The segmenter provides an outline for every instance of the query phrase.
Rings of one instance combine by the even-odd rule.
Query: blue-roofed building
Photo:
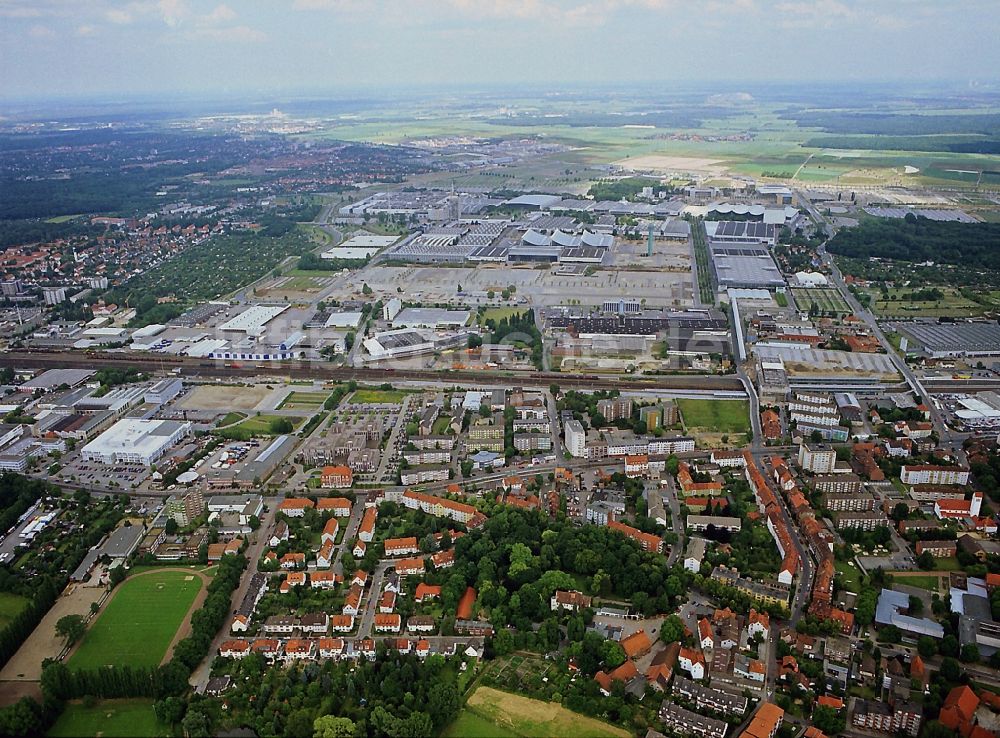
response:
[[[909,607],[909,594],[889,589],[882,589],[876,606],[875,622],[880,625],[892,625],[907,633],[916,637],[923,636],[929,636],[940,639],[944,637],[944,629],[940,624],[930,619],[912,617],[907,614]]]

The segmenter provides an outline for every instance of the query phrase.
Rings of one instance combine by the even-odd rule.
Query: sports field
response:
[[[836,289],[832,288],[791,288],[798,309],[802,311],[809,311],[814,303],[821,314],[835,313],[839,315],[850,314],[852,311],[844,299]]]
[[[590,738],[626,738],[630,735],[628,731],[590,717],[573,712],[557,704],[542,701],[482,686],[477,688],[456,720],[445,732],[445,736],[483,738],[505,738],[509,736],[519,736],[523,738],[576,738],[581,735]]]
[[[101,701],[91,707],[86,707],[78,702],[70,702],[48,733],[49,738],[81,738],[91,736],[105,738],[128,738],[134,736],[138,738],[150,737],[154,738],[165,737],[171,734],[169,727],[158,722],[153,711],[153,701],[149,699],[140,699],[107,700]]]
[[[0,592],[0,630],[4,627],[16,616],[24,609],[28,602],[27,598],[12,593]]]
[[[192,571],[158,570],[132,576],[120,585],[105,608],[88,630],[79,646],[69,659],[68,667],[80,669],[92,669],[107,665],[154,666],[159,665],[202,586],[202,578]]]
[[[691,399],[678,399],[677,403],[686,428],[697,428],[719,433],[745,433],[750,429],[749,418],[749,406],[746,400]]]

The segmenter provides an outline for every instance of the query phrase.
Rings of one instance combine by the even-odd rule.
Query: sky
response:
[[[73,96],[178,93],[230,94],[272,92],[574,84],[786,81],[991,80],[1000,75],[1000,2],[989,0],[587,0],[136,0],[0,0],[0,99]]]

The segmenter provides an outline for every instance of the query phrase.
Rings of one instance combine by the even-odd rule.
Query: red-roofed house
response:
[[[632,658],[636,658],[640,657],[649,651],[652,645],[648,636],[644,630],[640,629],[631,635],[621,640],[620,644],[625,652],[627,657]]]
[[[283,513],[289,517],[302,517],[307,509],[311,509],[315,507],[315,503],[309,498],[286,498],[278,505],[278,511]]]
[[[345,498],[330,497],[328,498],[320,498],[316,504],[316,510],[320,512],[332,511],[336,517],[344,518],[350,516],[352,507],[351,501]]]
[[[352,471],[348,466],[342,465],[327,466],[322,469],[321,484],[322,488],[337,488],[342,489],[351,487],[353,483],[353,476]]]
[[[440,598],[441,594],[441,586],[431,585],[422,582],[417,585],[415,593],[415,601],[419,603],[429,599]]]

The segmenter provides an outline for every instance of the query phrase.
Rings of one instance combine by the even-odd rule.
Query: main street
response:
[[[267,509],[263,515],[258,529],[250,535],[249,545],[243,554],[249,562],[231,598],[231,613],[227,615],[222,628],[218,632],[210,645],[207,657],[195,668],[190,677],[189,682],[198,692],[202,692],[210,676],[211,664],[217,654],[222,643],[230,638],[231,628],[237,609],[246,596],[253,577],[258,571],[258,565],[264,555],[268,540],[275,522],[277,508],[280,498],[266,498],[265,502]]]

